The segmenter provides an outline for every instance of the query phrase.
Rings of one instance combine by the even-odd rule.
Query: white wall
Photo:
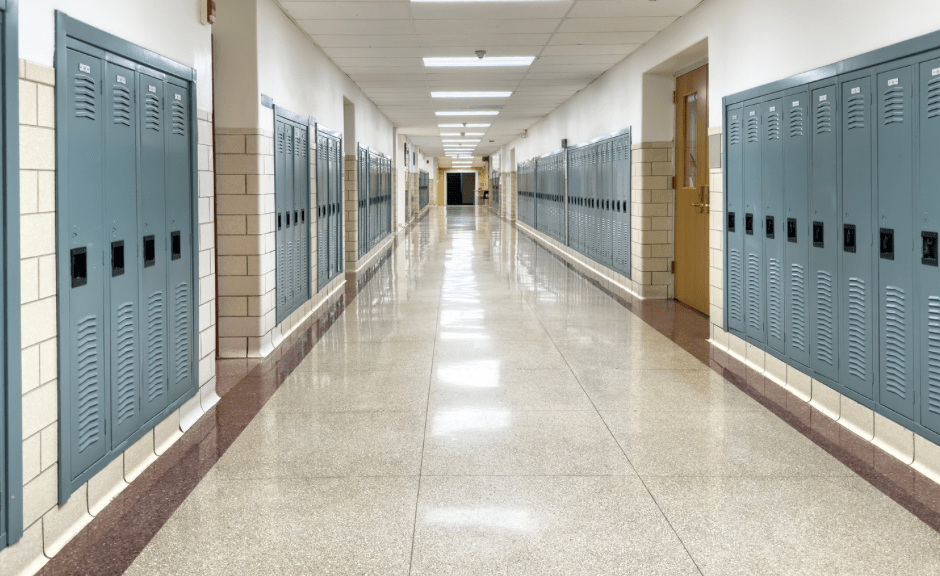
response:
[[[55,10],[60,10],[90,25],[151,50],[196,70],[198,107],[201,111],[212,109],[211,27],[200,24],[199,1],[192,0],[20,0],[19,5],[19,42],[20,58],[47,66],[53,66],[55,43]]]
[[[655,67],[684,50],[707,39],[709,67],[709,113],[711,126],[721,125],[721,97],[940,29],[940,4],[935,0],[706,0],[703,4],[665,29],[646,44],[532,127],[527,139],[517,138],[504,147],[503,153],[513,147],[517,149],[516,163],[556,150],[563,137],[573,144],[632,125],[634,142],[668,141],[673,139],[671,92],[674,88],[671,74],[660,76],[649,74]]]
[[[391,122],[346,74],[336,67],[302,30],[293,23],[273,0],[257,0],[257,23],[258,85],[261,92],[272,97],[277,105],[304,116],[313,116],[319,124],[331,129],[340,131],[344,130],[344,97],[355,105],[356,119],[356,138],[359,142],[391,157],[394,151],[393,127]]]

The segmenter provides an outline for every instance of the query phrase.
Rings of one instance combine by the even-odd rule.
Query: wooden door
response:
[[[709,311],[709,197],[708,184],[709,180],[707,140],[708,122],[707,89],[707,65],[676,78],[676,149],[675,176],[676,198],[675,221],[675,298],[707,315]]]

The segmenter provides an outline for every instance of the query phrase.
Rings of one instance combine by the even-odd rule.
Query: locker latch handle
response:
[[[788,242],[795,243],[797,242],[797,236],[798,232],[797,223],[797,219],[793,218],[787,218],[787,238]]]
[[[289,210],[285,214],[286,228],[290,228],[291,224],[291,215]]]
[[[824,248],[824,222],[814,221],[813,224],[813,247]]]
[[[304,223],[305,221],[305,209],[302,209],[300,213],[301,213],[301,223]]]
[[[892,229],[880,228],[880,255],[881,259],[894,260],[894,230]]]
[[[124,241],[115,241],[111,243],[111,274],[113,278],[124,274],[125,270],[125,258]]]
[[[175,231],[171,233],[171,260],[176,260],[181,259],[182,252],[181,231]]]
[[[294,210],[294,223],[295,225],[299,222],[298,217],[298,211],[296,210]]]
[[[771,239],[775,239],[775,221],[774,216],[769,215],[765,217],[765,230],[766,238]]]
[[[735,212],[729,212],[727,216],[727,228],[729,232],[736,232]]]
[[[843,248],[844,252],[855,253],[856,251],[856,229],[855,225],[848,224],[844,224],[843,231]]]
[[[73,288],[83,286],[87,284],[87,247],[71,249],[70,254],[71,285]]]
[[[156,260],[155,235],[148,235],[143,238],[144,267],[151,267],[155,265]]]
[[[279,213],[277,215],[277,228],[278,230],[282,229],[282,215],[283,214]]]
[[[938,232],[922,232],[922,264],[936,267],[938,264]]]
[[[752,213],[746,213],[745,218],[745,233],[748,235],[753,235],[754,229],[754,218]]]

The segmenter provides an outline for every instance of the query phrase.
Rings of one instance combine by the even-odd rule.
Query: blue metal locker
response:
[[[747,311],[745,299],[744,240],[745,236],[744,219],[743,165],[744,159],[744,113],[743,106],[739,104],[727,107],[725,123],[727,127],[726,177],[726,251],[727,282],[726,309],[728,329],[742,336],[745,332]]]
[[[764,259],[763,236],[764,223],[763,219],[761,167],[762,163],[761,106],[760,102],[745,103],[744,112],[743,176],[744,210],[745,286],[747,317],[745,335],[760,344],[766,341],[765,313]]]
[[[838,293],[838,254],[841,249],[837,232],[839,220],[839,208],[838,183],[839,167],[838,146],[839,122],[837,95],[835,83],[812,89],[811,101],[813,118],[811,175],[809,197],[810,216],[808,230],[811,242],[809,283],[810,287],[810,326],[812,357],[811,368],[827,378],[837,382],[839,374],[838,349],[838,308],[835,300]]]
[[[841,270],[840,297],[841,342],[840,383],[871,400],[873,392],[873,365],[874,345],[872,333],[873,327],[873,268],[874,262],[872,224],[873,209],[872,164],[873,160],[871,79],[868,73],[840,78],[842,166],[842,191]]]
[[[342,162],[335,138],[327,138],[328,158],[328,176],[327,180],[329,203],[329,222],[327,228],[329,232],[329,257],[328,280],[332,280],[336,275],[342,255],[339,251],[339,239],[337,221],[337,199],[336,172],[337,164]]]
[[[912,227],[913,201],[913,84],[912,65],[884,70],[877,75],[877,170],[879,245],[879,327],[881,336],[879,388],[881,404],[908,418],[914,417],[914,373],[915,361],[913,341],[914,310],[913,285],[913,238]]]
[[[783,103],[786,116],[783,133],[784,163],[784,205],[786,221],[779,223],[780,234],[786,234],[785,251],[786,281],[786,312],[785,316],[786,354],[792,360],[808,367],[810,363],[810,337],[808,331],[808,311],[807,276],[809,252],[809,237],[807,230],[809,167],[809,96],[806,86],[786,93]]]
[[[921,313],[918,333],[920,358],[920,416],[922,425],[940,434],[940,272],[938,254],[938,234],[940,230],[940,136],[940,57],[919,63],[918,80],[918,127],[918,173],[916,195],[915,242],[920,251],[920,262],[915,261],[916,275]]]
[[[329,195],[328,162],[328,138],[318,131],[316,148],[317,160],[316,164],[317,234],[317,288],[318,292],[328,281],[329,275],[330,236],[329,231],[329,210],[330,200]]]
[[[166,225],[169,232],[169,248],[167,256],[167,293],[171,299],[168,317],[168,333],[171,339],[169,361],[169,401],[174,402],[197,386],[195,379],[196,351],[193,337],[196,314],[195,289],[193,285],[193,266],[192,207],[193,203],[190,98],[190,89],[172,82],[166,82],[167,111],[165,124],[166,128]]]
[[[309,240],[310,234],[308,217],[310,196],[309,147],[309,125],[295,125],[294,130],[294,176],[293,180],[294,186],[293,194],[294,246],[295,261],[294,266],[294,308],[303,304],[310,298],[310,285],[309,281],[310,259]]]
[[[108,286],[109,343],[111,447],[117,447],[142,425],[140,410],[141,386],[139,357],[140,351],[140,317],[138,273],[139,266],[137,216],[137,143],[138,121],[134,103],[137,99],[135,74],[132,70],[110,62],[105,64],[104,82],[105,106],[105,219],[108,234],[105,263]]]
[[[781,353],[786,352],[785,335],[785,272],[783,210],[784,182],[783,133],[784,108],[782,96],[763,101],[760,114],[763,119],[761,150],[761,185],[764,231],[764,246],[763,271],[766,282],[765,289],[766,298],[767,342],[770,347]]]
[[[59,283],[66,289],[59,297],[67,303],[68,317],[62,319],[67,326],[59,335],[63,378],[67,378],[70,405],[62,407],[68,423],[63,422],[63,439],[62,464],[68,472],[72,481],[105,455],[109,448],[106,438],[107,398],[104,299],[102,215],[104,211],[103,150],[104,123],[108,121],[102,99],[103,66],[101,59],[68,49],[67,124],[68,152],[66,177],[69,183],[67,206],[59,206],[67,213],[69,230],[61,238],[58,263],[60,277],[69,281]]]
[[[167,248],[168,236],[166,232],[166,183],[165,108],[165,84],[163,80],[141,72],[138,77],[140,137],[140,158],[138,194],[141,261],[139,265],[141,306],[145,308],[140,328],[142,381],[141,410],[143,422],[147,422],[169,405],[168,388],[167,283]]]

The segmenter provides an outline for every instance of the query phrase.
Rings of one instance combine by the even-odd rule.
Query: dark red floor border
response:
[[[102,576],[123,574],[155,535],[310,351],[398,247],[403,237],[428,216],[426,212],[396,234],[390,247],[367,268],[357,273],[346,273],[345,291],[334,295],[319,306],[316,314],[309,319],[264,360],[218,360],[217,365],[217,392],[222,399],[201,418],[173,445],[128,486],[52,559],[37,573],[42,576],[65,575],[89,575]]]
[[[511,223],[536,245],[639,317],[645,322],[695,357],[823,449],[883,493],[935,530],[940,532],[940,485],[871,443],[859,437],[790,392],[709,343],[710,330],[708,317],[675,300],[643,300],[626,293],[615,293],[591,277],[594,273],[579,263],[570,261],[528,231]]]

